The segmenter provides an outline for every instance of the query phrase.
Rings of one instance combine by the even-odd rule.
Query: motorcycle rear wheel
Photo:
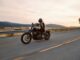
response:
[[[45,34],[45,38],[43,39],[48,40],[50,39],[50,32],[46,32]]]

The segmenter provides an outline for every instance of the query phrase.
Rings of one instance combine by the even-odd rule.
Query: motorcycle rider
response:
[[[40,29],[41,35],[41,37],[44,31],[45,33],[45,25],[42,18],[39,18],[38,22],[39,22]]]

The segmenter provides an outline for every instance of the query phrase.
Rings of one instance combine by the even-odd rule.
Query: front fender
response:
[[[33,32],[33,30],[29,30],[26,32],[31,33]]]
[[[32,32],[32,30],[29,30],[24,33],[24,34],[28,33],[31,34]]]

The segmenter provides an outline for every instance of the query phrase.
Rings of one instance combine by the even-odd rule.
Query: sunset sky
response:
[[[0,0],[0,21],[7,21],[21,23],[27,24],[28,23],[37,22],[39,18],[43,18],[44,21],[47,25],[47,23],[50,24],[48,23],[53,24],[58,24],[68,26],[80,26],[79,22],[78,21],[78,20],[80,16],[80,0]]]

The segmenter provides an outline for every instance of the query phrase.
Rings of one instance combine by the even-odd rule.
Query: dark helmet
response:
[[[43,18],[39,18],[38,22],[43,22],[42,19]]]

